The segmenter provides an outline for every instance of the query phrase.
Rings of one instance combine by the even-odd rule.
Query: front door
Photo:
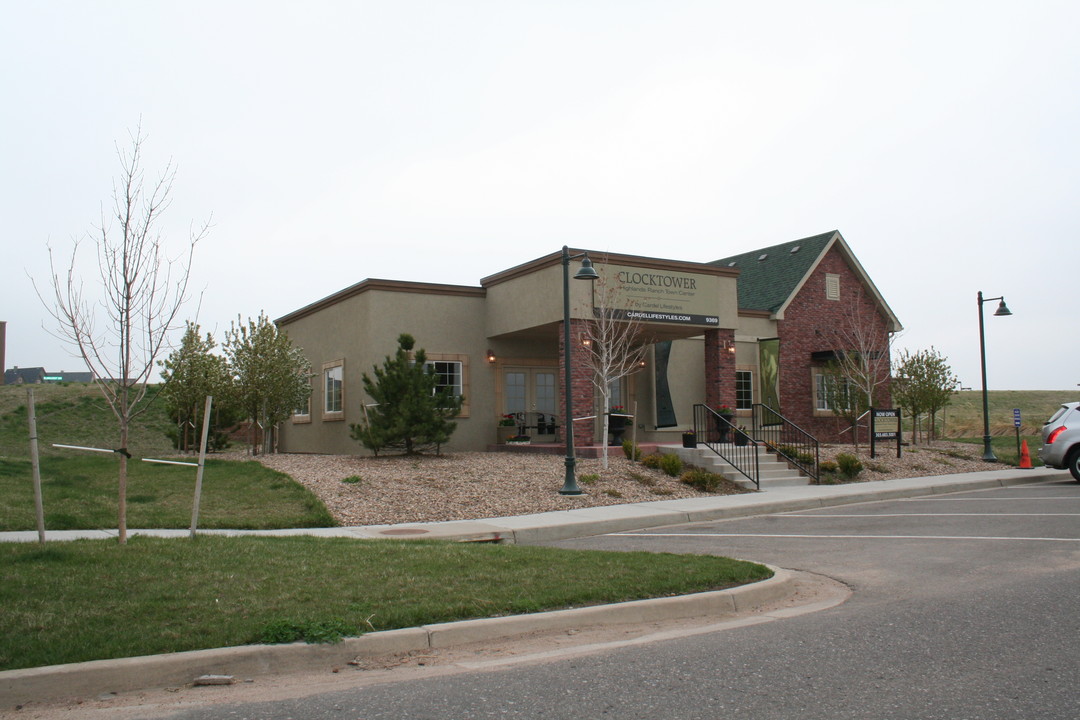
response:
[[[523,368],[507,368],[504,373],[504,414],[514,414],[518,419],[518,425],[524,428],[524,433],[537,442],[555,442],[557,420],[556,371],[551,369]]]

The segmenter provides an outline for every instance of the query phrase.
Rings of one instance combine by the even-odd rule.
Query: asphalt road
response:
[[[862,718],[975,720],[1080,717],[1080,483],[1056,482],[704,523],[561,542],[562,547],[713,553],[742,557],[829,576],[848,584],[855,592],[846,603],[818,613],[641,646],[481,672],[467,672],[276,702],[211,707],[177,714],[177,718],[613,718],[628,719],[689,718],[819,719]]]

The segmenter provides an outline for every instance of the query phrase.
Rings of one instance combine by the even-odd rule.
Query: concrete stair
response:
[[[680,445],[662,445],[657,448],[659,452],[676,454],[687,464],[693,465],[722,475],[727,479],[740,486],[752,490],[757,489],[752,481],[747,478],[719,456],[706,447],[685,448]],[[762,447],[758,447],[758,462],[760,487],[762,491],[773,488],[810,485],[810,478],[789,467],[787,461],[778,461],[776,455],[767,451]]]

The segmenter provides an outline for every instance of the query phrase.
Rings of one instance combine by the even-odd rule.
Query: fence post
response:
[[[30,441],[30,447],[33,483],[36,521],[39,543],[45,544],[45,533],[42,492],[36,423],[36,414],[33,391],[33,387],[28,387],[28,417]]]

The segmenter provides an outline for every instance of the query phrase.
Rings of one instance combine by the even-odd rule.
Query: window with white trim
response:
[[[344,386],[343,359],[323,364],[323,420],[344,420]]]
[[[437,379],[436,390],[446,389],[458,396],[465,396],[458,417],[469,417],[469,369],[468,356],[463,354],[427,353],[426,367],[436,375]]]
[[[293,410],[293,423],[306,423],[311,422],[311,399],[310,394]]]
[[[753,372],[748,370],[736,370],[735,377],[735,390],[736,410],[751,410],[754,402],[753,393]]]
[[[455,396],[463,395],[462,368],[462,363],[457,361],[428,361],[425,366],[437,377],[435,392],[446,390]]]
[[[838,393],[845,394],[852,391],[851,382],[846,378],[841,377],[822,371],[817,371],[815,375],[814,406],[816,412],[825,413],[833,413],[834,409],[829,399],[836,397]]]

